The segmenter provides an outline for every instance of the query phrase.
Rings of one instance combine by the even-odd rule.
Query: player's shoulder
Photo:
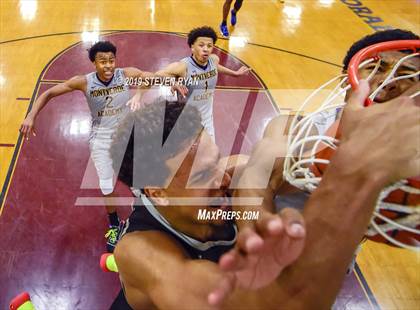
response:
[[[217,63],[215,64],[218,64],[220,59],[219,59],[218,55],[214,54],[210,54],[210,56],[209,57]]]
[[[74,76],[65,82],[67,85],[74,89],[83,90],[85,89],[87,84],[87,80],[86,75],[78,75]]]

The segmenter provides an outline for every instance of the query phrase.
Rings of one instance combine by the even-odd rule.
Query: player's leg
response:
[[[105,201],[105,207],[108,215],[109,223],[109,228],[105,235],[105,237],[107,240],[106,247],[108,252],[112,253],[118,241],[118,237],[120,232],[122,223],[119,218],[116,209],[116,207],[110,204],[107,199]],[[114,197],[116,195],[113,193],[111,193],[107,195],[104,195],[105,198],[110,198]]]
[[[227,26],[227,19],[231,5],[231,4],[233,0],[225,0],[225,2],[223,6],[223,15],[222,22],[220,25],[220,31],[223,37],[229,37],[229,32]]]
[[[215,134],[215,130],[213,116],[212,114],[211,116],[205,119],[204,120],[203,125],[209,136],[210,136],[214,143],[216,143]]]
[[[240,9],[242,5],[243,0],[236,0],[234,4],[234,8],[231,11],[231,22],[232,26],[235,26],[237,22],[236,14]]]
[[[99,185],[102,193],[105,198],[109,198],[113,197],[114,183],[113,175],[112,160],[110,156],[109,149],[111,142],[111,135],[101,135],[97,134],[91,139],[90,144],[91,157],[94,163],[99,179]],[[109,223],[109,228],[105,236],[107,239],[107,251],[112,252],[117,242],[120,229],[120,221],[115,206],[112,205],[109,199],[105,199],[105,207],[108,215]]]

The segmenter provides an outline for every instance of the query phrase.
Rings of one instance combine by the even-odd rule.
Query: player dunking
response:
[[[78,75],[47,90],[36,100],[33,107],[23,122],[20,129],[21,133],[28,139],[31,133],[35,136],[35,121],[38,114],[45,105],[54,97],[77,90],[82,91],[86,97],[92,119],[89,143],[91,155],[99,177],[99,183],[102,194],[107,198],[113,195],[114,186],[112,162],[109,153],[112,135],[116,129],[120,120],[126,116],[129,110],[126,102],[130,99],[129,88],[125,83],[125,77],[144,77],[146,73],[134,68],[116,68],[116,47],[109,41],[100,41],[93,45],[89,51],[89,57],[97,70],[86,75]],[[115,207],[105,204],[110,224],[110,228],[106,234],[108,251],[112,252],[115,246],[119,229],[119,219]]]
[[[219,73],[226,74],[237,77],[246,74],[250,69],[244,66],[235,71],[222,66],[219,62],[219,57],[212,53],[217,37],[216,32],[210,27],[204,26],[190,30],[187,41],[192,51],[192,55],[170,64],[165,68],[156,72],[155,75],[165,77],[181,77],[187,80],[194,80],[197,82],[187,85],[187,103],[196,107],[199,111],[201,115],[202,123],[209,135],[215,140],[215,134],[213,122],[213,98],[218,76]],[[140,91],[135,96],[132,101],[136,108],[140,105],[139,101]]]

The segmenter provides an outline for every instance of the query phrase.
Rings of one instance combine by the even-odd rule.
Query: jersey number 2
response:
[[[112,100],[113,102],[113,97],[111,96],[106,96],[105,100],[106,102],[106,108],[113,108],[113,106],[111,104]]]

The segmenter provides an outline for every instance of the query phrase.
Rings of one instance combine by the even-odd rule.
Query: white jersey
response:
[[[319,113],[313,117],[314,124],[317,129],[319,135],[324,135],[326,132],[331,126],[338,118],[341,110],[341,108],[335,108],[333,109],[327,110]]]
[[[196,107],[201,115],[203,126],[214,139],[213,110],[213,99],[218,75],[217,66],[212,58],[209,58],[206,66],[201,66],[191,56],[180,60],[185,63],[186,63],[187,67],[185,79],[194,81],[192,85],[187,85],[188,90],[187,103]]]
[[[125,117],[129,111],[129,107],[125,105],[130,98],[129,87],[125,82],[125,77],[123,69],[119,68],[114,70],[114,75],[110,82],[105,84],[99,79],[96,72],[93,72],[86,75],[87,85],[85,94],[92,118],[92,133],[98,130],[107,131],[114,131],[117,127],[121,119]]]

